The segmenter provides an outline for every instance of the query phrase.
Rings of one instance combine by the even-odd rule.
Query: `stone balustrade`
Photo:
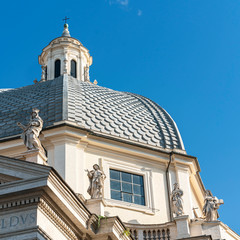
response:
[[[168,240],[172,239],[171,236],[170,229],[166,227],[167,228],[148,228],[144,229],[134,228],[129,228],[132,236],[135,240]]]

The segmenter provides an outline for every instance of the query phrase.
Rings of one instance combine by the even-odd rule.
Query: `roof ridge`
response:
[[[67,120],[68,118],[68,94],[69,96],[68,91],[68,75],[64,74],[63,77],[63,86],[62,101],[62,120]]]

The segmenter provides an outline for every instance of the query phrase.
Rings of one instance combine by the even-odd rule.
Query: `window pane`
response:
[[[111,189],[120,191],[121,190],[121,186],[119,181],[117,181],[111,180],[110,185],[111,183]]]
[[[45,80],[47,80],[47,73],[48,75],[47,70],[47,65],[45,68]]]
[[[61,68],[61,61],[60,60],[56,60],[55,63],[55,78],[59,77],[60,76]]]
[[[114,170],[110,169],[110,180],[111,198],[114,199],[133,203],[141,205],[145,205],[144,186],[143,180],[143,176],[141,176],[125,172],[117,171],[119,170]]]
[[[145,205],[145,202],[144,197],[138,196],[139,195],[134,195],[134,203],[136,204]]]
[[[143,188],[142,186],[138,185],[133,185],[133,193],[136,194],[140,195],[144,195]]]
[[[110,178],[113,179],[120,180],[120,172],[119,171],[111,170],[110,171]]]
[[[127,173],[123,172],[122,173],[122,181],[131,182],[132,182],[131,177],[132,174]]]
[[[111,198],[117,200],[122,200],[121,197],[121,193],[117,191],[111,191]]]
[[[123,192],[132,193],[132,184],[126,183],[123,182],[122,185],[122,190]]]
[[[143,197],[141,197],[141,205],[145,205],[145,198]]]
[[[141,196],[134,195],[134,203],[137,204],[141,204]]]
[[[71,60],[71,77],[72,75],[75,79],[76,77],[77,74],[76,73],[76,61],[75,60]]]
[[[134,175],[133,176],[133,183],[142,185],[143,183],[143,177],[142,176]]]
[[[127,202],[132,202],[132,195],[131,194],[123,193],[123,200]]]

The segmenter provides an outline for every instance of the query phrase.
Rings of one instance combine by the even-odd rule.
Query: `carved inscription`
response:
[[[13,214],[6,216],[0,217],[0,233],[14,230],[23,229],[27,227],[32,226],[36,224],[36,213],[30,212],[28,213],[19,213]]]

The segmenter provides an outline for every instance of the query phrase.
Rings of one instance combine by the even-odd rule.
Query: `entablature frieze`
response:
[[[19,213],[23,212],[23,213],[35,210],[34,215],[37,221],[38,214],[37,213],[38,210],[42,212],[56,227],[60,231],[66,236],[66,239],[73,240],[77,240],[82,239],[84,234],[89,237],[86,239],[90,240],[91,239],[90,235],[94,235],[97,228],[97,215],[88,220],[89,228],[85,228],[85,226],[79,227],[81,225],[72,222],[66,215],[57,205],[46,193],[45,191],[38,191],[40,192],[25,193],[21,193],[21,196],[15,195],[15,199],[14,197],[9,195],[0,200],[0,210],[4,216],[4,214],[10,214]],[[28,217],[20,215],[20,217],[24,219]],[[18,218],[15,214],[14,219]]]

